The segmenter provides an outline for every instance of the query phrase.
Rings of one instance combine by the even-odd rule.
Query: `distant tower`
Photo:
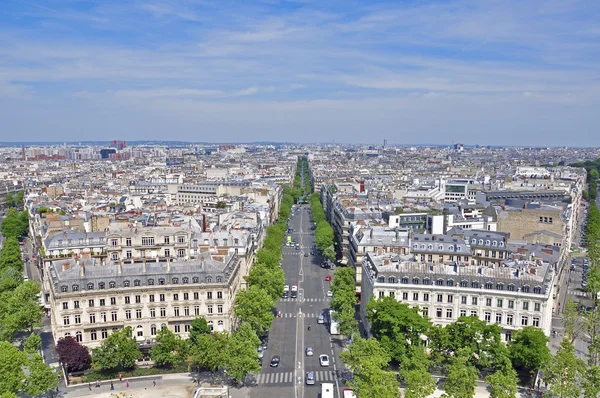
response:
[[[25,146],[22,146],[22,160],[25,161],[26,161],[26,157]]]
[[[388,138],[384,139],[383,146],[385,149],[387,146],[387,139]]]

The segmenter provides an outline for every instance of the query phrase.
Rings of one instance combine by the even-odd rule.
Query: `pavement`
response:
[[[265,352],[261,374],[249,376],[246,382],[250,387],[250,397],[260,398],[275,397],[316,397],[320,391],[320,383],[325,382],[335,383],[339,391],[345,385],[341,376],[344,368],[339,356],[343,346],[343,337],[339,335],[331,336],[327,324],[317,324],[317,317],[321,314],[326,314],[329,307],[329,299],[326,295],[330,282],[324,281],[327,275],[333,276],[333,270],[321,268],[318,256],[304,256],[305,252],[310,252],[315,244],[314,235],[311,229],[310,205],[299,205],[293,213],[288,226],[296,231],[290,235],[299,244],[300,250],[290,247],[283,247],[283,267],[288,285],[298,284],[298,298],[282,299],[275,304],[277,310],[281,312],[281,317],[276,317],[270,329],[268,346]],[[319,357],[322,353],[329,356],[330,364],[327,368],[319,366]],[[310,386],[305,384],[305,376],[307,372],[314,372],[316,383]],[[282,359],[278,368],[270,368],[270,359],[276,354]],[[306,347],[313,348],[314,356],[308,358],[305,354]],[[310,332],[307,325],[311,325]]]

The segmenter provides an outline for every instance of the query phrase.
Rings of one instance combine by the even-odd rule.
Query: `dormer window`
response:
[[[206,278],[206,282],[208,283],[212,283],[212,277],[208,276]]]
[[[406,276],[405,276],[401,278],[401,283],[404,284],[408,284],[409,282],[409,278]]]
[[[472,239],[471,243],[474,244],[476,244],[477,240],[476,239]]]
[[[79,291],[79,286],[77,284],[73,284],[75,285],[72,285],[72,291],[74,292]]]
[[[488,247],[491,243],[490,240],[486,240],[486,244]]]
[[[542,292],[542,288],[540,286],[536,286],[535,288],[534,286],[533,293],[537,294],[541,294]]]
[[[378,278],[378,282],[381,283],[385,283],[385,277],[383,276],[379,276]]]
[[[184,284],[188,284],[189,282],[189,278],[187,277],[183,277],[182,279],[182,283]]]
[[[522,287],[521,290],[524,293],[529,293],[530,287],[527,285],[526,285]]]
[[[109,288],[115,288],[116,286],[116,285],[115,281],[110,281],[109,284]]]
[[[483,241],[481,238],[479,241],[479,245],[483,245]]]
[[[443,286],[444,284],[444,283],[443,279],[440,279],[436,280],[436,285],[439,286]]]
[[[443,251],[444,250],[444,246],[443,245],[439,245],[438,248],[438,250]]]
[[[423,281],[423,285],[430,285],[431,283],[429,278],[424,278]]]
[[[148,285],[150,286],[154,285],[154,279],[148,279]]]
[[[502,283],[497,283],[496,285],[496,289],[499,290],[504,290],[504,284]]]
[[[451,278],[450,280],[447,280],[446,285],[450,287],[454,286],[454,282]]]
[[[462,280],[460,283],[460,287],[466,288],[468,285],[468,281],[466,280]]]
[[[61,286],[61,292],[68,292],[68,287],[66,285],[62,285],[64,286]]]
[[[507,286],[507,290],[510,291],[515,291],[515,286],[514,284],[510,284],[508,285]]]
[[[221,283],[222,281],[222,276],[217,276],[216,279],[216,283]]]
[[[428,250],[432,250],[433,249],[433,245],[431,244],[428,245]]]
[[[93,290],[94,288],[94,284],[90,282],[90,283],[87,284],[87,290]]]
[[[476,289],[480,288],[478,287],[480,286],[478,281],[475,281],[471,282],[471,287]]]
[[[98,287],[100,290],[104,290],[105,288],[105,284],[104,282],[100,282],[98,283]]]
[[[172,284],[178,284],[179,282],[178,278],[174,277],[173,279],[172,277]]]
[[[165,285],[165,279],[163,278],[159,278],[158,283],[159,281],[159,285]]]
[[[418,285],[419,283],[419,279],[417,278],[413,278],[412,280],[412,284]]]
[[[126,287],[130,287],[130,282],[129,280],[125,280],[124,282],[123,280],[123,286]]]
[[[502,241],[500,242],[499,243],[499,247],[504,247],[504,242]]]
[[[461,252],[462,251],[462,247],[461,246],[457,246],[456,249],[456,251]]]
[[[193,277],[192,280],[193,283],[199,283],[199,278],[197,277]]]
[[[421,246],[421,249],[425,249],[425,245],[423,243]]]
[[[140,286],[141,282],[140,284],[140,280],[134,280],[134,286],[136,286],[136,287]]]
[[[397,280],[393,277],[389,277],[388,279],[388,283],[395,283],[396,281]]]
[[[493,287],[493,283],[491,282],[486,282],[485,287],[485,289],[492,289]]]

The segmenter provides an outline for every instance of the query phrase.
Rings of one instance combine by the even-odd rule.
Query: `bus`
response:
[[[329,324],[330,334],[333,335],[338,335],[340,334],[339,329],[339,324],[334,318],[334,312],[333,310],[329,310]]]
[[[351,388],[344,388],[342,398],[356,398],[356,396]]]
[[[334,398],[334,384],[332,383],[322,383],[321,386],[321,398]]]

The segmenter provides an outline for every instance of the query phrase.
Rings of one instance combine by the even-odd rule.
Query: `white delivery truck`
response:
[[[321,397],[319,398],[334,398],[334,384],[332,383],[322,383],[321,393]]]

